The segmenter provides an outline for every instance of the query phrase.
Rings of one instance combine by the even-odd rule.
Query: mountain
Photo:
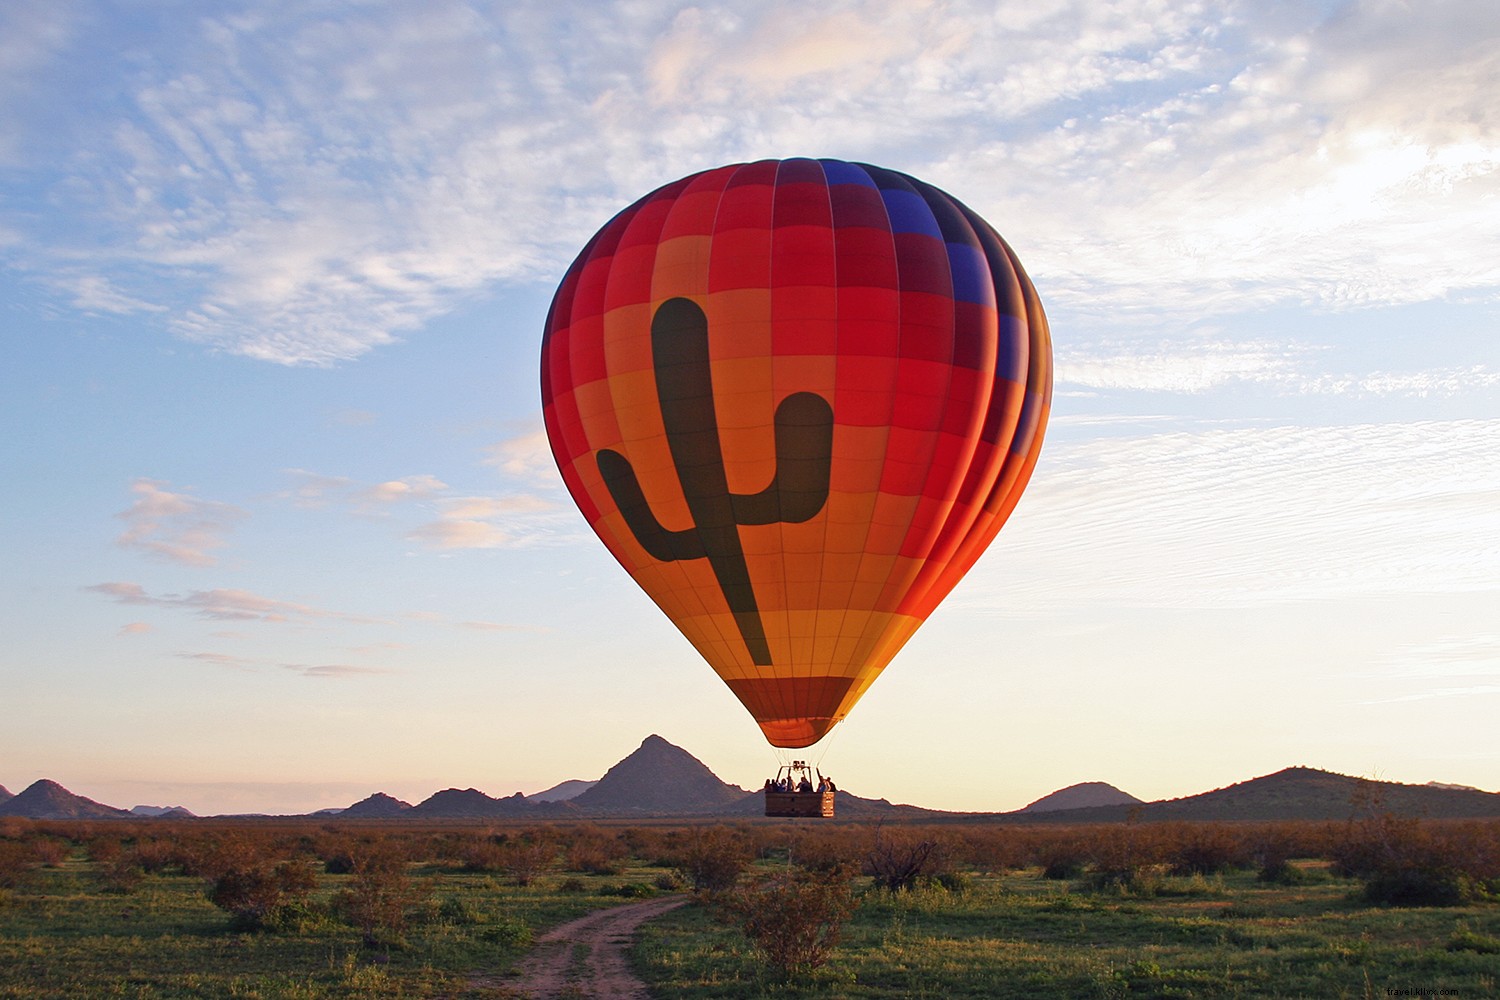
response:
[[[636,750],[615,765],[593,786],[570,800],[571,804],[586,812],[671,814],[684,815],[709,813],[738,802],[747,795],[747,791],[719,780],[709,768],[686,751],[653,734]]]
[[[377,792],[337,813],[342,818],[386,818],[401,815],[415,807],[410,804],[382,792]]]
[[[1396,783],[1359,778],[1306,767],[1294,767],[1193,796],[1147,803],[1139,806],[1105,806],[1041,813],[1044,822],[1088,823],[1121,821],[1132,816],[1143,821],[1162,820],[1200,821],[1205,820],[1344,820],[1374,811],[1400,815],[1450,819],[1500,817],[1500,793]],[[1019,819],[1037,819],[1036,815],[1017,812],[1003,815]]]
[[[10,792],[2,785],[0,785],[0,804],[14,797],[14,794]]]
[[[165,806],[137,805],[128,810],[131,815],[144,818],[195,818],[195,814],[181,806]]]
[[[597,781],[588,781],[576,779],[570,779],[562,782],[548,789],[527,796],[528,800],[534,802],[553,802],[570,800],[597,784]]]
[[[0,804],[0,816],[12,816],[36,819],[86,819],[129,818],[132,814],[125,810],[103,805],[90,799],[72,793],[54,781],[43,778]]]
[[[436,793],[402,814],[406,818],[526,818],[538,814],[543,807],[531,805],[519,791],[505,798],[494,798],[473,788],[462,790],[450,788]]]
[[[1092,781],[1075,784],[1051,793],[1020,809],[1020,813],[1038,813],[1104,806],[1129,806],[1143,804],[1141,800],[1105,782]]]

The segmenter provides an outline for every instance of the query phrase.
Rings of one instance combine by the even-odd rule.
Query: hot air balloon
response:
[[[838,723],[999,532],[1030,478],[1043,438],[1051,397],[1051,344],[1043,307],[1013,251],[984,220],[950,195],[913,177],[877,166],[824,159],[786,159],[723,166],[668,183],[617,214],[589,241],[562,279],[547,318],[540,360],[544,421],[557,466],[582,514],[609,550],[744,704],[774,747],[810,747]]]

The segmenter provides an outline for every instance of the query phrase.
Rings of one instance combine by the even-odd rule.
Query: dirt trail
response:
[[[557,998],[599,998],[603,1000],[649,1000],[650,993],[631,970],[625,952],[636,929],[645,922],[689,901],[684,895],[602,909],[556,927],[538,938],[533,951],[521,964],[516,978],[482,977],[470,983],[471,988],[498,989],[501,996],[522,997],[534,1000]]]

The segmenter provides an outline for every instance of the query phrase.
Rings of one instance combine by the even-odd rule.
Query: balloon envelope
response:
[[[669,183],[621,212],[596,234],[563,277],[546,321],[541,371],[544,418],[554,455],[570,494],[605,545],[747,707],[773,746],[804,747],[816,742],[840,720],[1000,530],[1031,475],[1043,438],[1051,397],[1051,344],[1042,306],[1013,252],[986,222],[943,191],[896,171],[833,160],[792,159],[725,166]]]

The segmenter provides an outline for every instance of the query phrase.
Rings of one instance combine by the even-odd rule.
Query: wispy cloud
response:
[[[122,604],[157,607],[186,611],[203,618],[231,621],[258,621],[276,623],[334,620],[370,624],[380,624],[379,619],[326,610],[309,605],[270,598],[239,589],[220,589],[193,591],[183,594],[151,595],[138,583],[117,581],[97,584],[84,588]]]
[[[341,679],[387,674],[392,672],[384,668],[347,664],[322,664],[310,665],[290,663],[273,663],[237,655],[206,651],[177,653],[179,658],[235,671],[252,673],[263,672],[268,667],[275,667],[307,677]]]
[[[213,566],[217,561],[212,552],[225,544],[224,536],[230,532],[235,524],[247,516],[246,512],[230,504],[199,499],[188,494],[168,491],[165,483],[148,479],[137,479],[130,488],[136,498],[126,510],[117,515],[126,522],[128,528],[116,539],[119,545],[144,552],[154,557],[190,566]]]
[[[316,8],[276,3],[184,20],[161,11],[149,59],[133,54],[119,101],[96,115],[24,123],[18,143],[48,132],[50,156],[28,166],[52,193],[47,214],[11,210],[27,270],[63,277],[75,302],[97,310],[167,309],[180,335],[236,353],[286,364],[329,364],[391,341],[495,281],[549,281],[609,214],[655,185],[718,162],[799,152],[873,160],[924,175],[974,205],[1014,242],[1050,301],[1111,324],[1236,311],[1289,301],[1331,309],[1427,300],[1469,290],[1490,297],[1500,285],[1500,219],[1489,209],[1500,185],[1498,17],[1488,0],[1346,4],[1324,21],[1315,6],[1163,5],[1156,0],[917,4],[878,0],[829,9],[742,0],[703,9],[601,4],[584,11],[509,5],[346,3]],[[104,52],[102,12],[88,35],[39,14],[9,15],[21,28],[0,52],[0,78],[68,85],[69,44]]]
[[[1210,427],[1195,432],[1118,434],[1079,444],[1060,438],[1045,450],[1035,478],[1010,522],[957,599],[966,605],[1035,613],[1071,606],[1228,608],[1295,600],[1414,594],[1487,593],[1500,587],[1500,549],[1484,540],[1500,538],[1500,421],[1464,421],[1324,427]]]

